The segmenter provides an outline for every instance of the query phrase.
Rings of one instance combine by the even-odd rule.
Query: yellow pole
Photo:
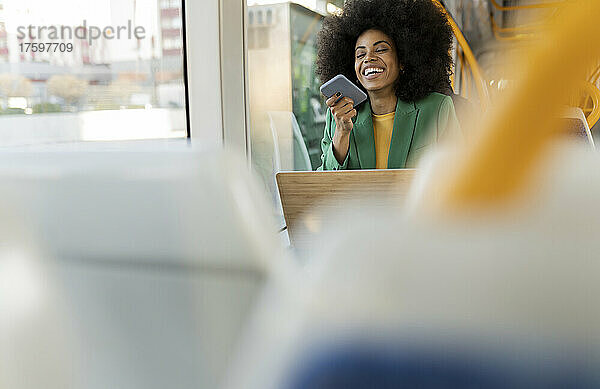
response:
[[[587,104],[590,99],[592,107],[591,112],[586,112],[586,117],[589,127],[592,128],[600,119],[600,90],[593,84],[586,82],[583,87],[586,95],[585,108],[587,108]]]
[[[438,0],[433,0],[436,5],[441,8],[444,13],[445,13],[460,47],[461,47],[471,70],[478,93],[482,110],[485,111],[489,105],[489,96],[485,79],[484,79],[482,70],[479,66],[475,57],[466,39],[455,21],[452,17]]]

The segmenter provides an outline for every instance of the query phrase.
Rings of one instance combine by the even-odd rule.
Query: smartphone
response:
[[[323,95],[329,98],[337,93],[341,93],[340,99],[343,97],[347,97],[353,100],[355,107],[367,100],[367,95],[363,91],[344,76],[340,74],[336,76],[321,86],[320,90]]]

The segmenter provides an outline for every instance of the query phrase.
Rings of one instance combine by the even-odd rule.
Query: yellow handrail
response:
[[[589,80],[593,85],[597,86],[598,81],[600,78],[600,65],[598,65],[598,66],[594,71],[590,77]]]
[[[530,31],[534,31],[539,28],[543,26],[544,25],[539,23],[535,24],[530,24],[521,26],[511,27],[502,27],[498,26],[493,15],[494,14],[490,14],[490,18],[492,27],[492,29],[498,32],[515,32]]]
[[[560,1],[543,3],[528,4],[524,5],[512,6],[503,6],[498,4],[496,0],[490,0],[492,4],[497,10],[502,11],[511,11],[529,9],[539,9],[556,7],[564,4],[564,1]]]
[[[493,28],[493,33],[496,39],[500,41],[513,41],[522,40],[531,37],[531,34],[522,34],[511,36],[506,36],[500,35],[498,31],[494,29]]]
[[[584,87],[585,97],[582,105],[585,107],[589,98],[592,102],[592,109],[590,113],[585,115],[589,126],[591,129],[600,119],[600,91],[593,83],[585,82]]]
[[[487,85],[483,76],[483,73],[467,41],[454,19],[441,3],[437,0],[433,0],[436,5],[441,8],[447,17],[456,38],[465,56],[471,70],[477,90],[482,110],[486,111],[489,105],[489,94],[487,89]]]
[[[542,25],[530,25],[514,27],[503,28],[498,26],[492,13],[491,12],[490,17],[492,28],[493,33],[496,39],[500,41],[513,41],[525,39],[531,37],[533,31]],[[509,36],[501,35],[500,32],[517,32],[520,34]],[[520,31],[527,31],[527,33],[523,33]]]

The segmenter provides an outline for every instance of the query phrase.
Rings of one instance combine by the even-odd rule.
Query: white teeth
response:
[[[364,70],[364,75],[367,76],[371,75],[372,74],[376,74],[383,73],[384,70],[380,68],[368,68]]]

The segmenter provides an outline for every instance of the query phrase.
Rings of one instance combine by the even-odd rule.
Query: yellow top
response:
[[[373,123],[375,139],[376,169],[387,169],[388,165],[388,158],[394,123],[395,112],[393,112],[388,114],[380,115],[373,114]]]

